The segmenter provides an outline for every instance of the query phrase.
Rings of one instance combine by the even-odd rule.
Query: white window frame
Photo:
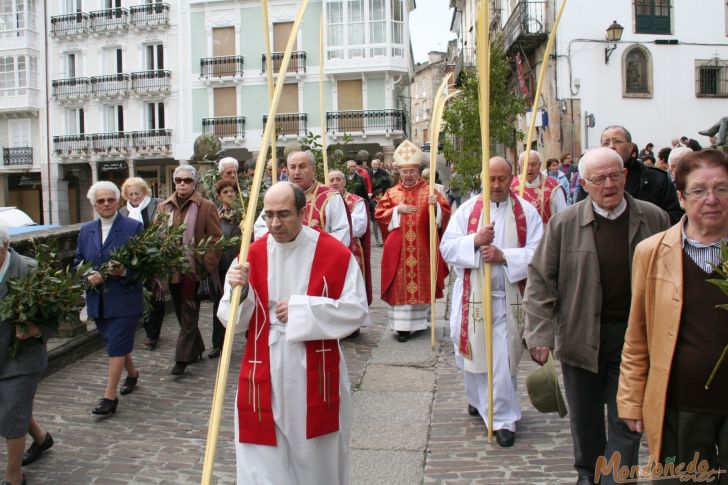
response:
[[[144,125],[146,130],[151,130],[166,129],[166,107],[163,101],[155,102],[145,103],[144,112]]]
[[[8,128],[9,132],[8,137],[9,143],[9,147],[13,148],[20,147],[27,147],[32,146],[31,120],[28,118],[23,118],[21,119],[15,119],[9,120],[9,124]]]

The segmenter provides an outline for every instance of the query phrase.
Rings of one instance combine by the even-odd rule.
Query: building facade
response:
[[[180,115],[179,65],[186,57],[179,45],[181,7],[178,1],[124,0],[66,0],[49,3],[46,14],[48,34],[49,109],[51,157],[45,210],[53,223],[67,224],[91,219],[94,215],[85,195],[90,185],[99,180],[110,180],[120,185],[128,176],[139,176],[147,180],[155,196],[166,196],[170,191],[171,173],[180,160],[189,159],[192,153],[176,133],[183,124]]]
[[[427,62],[418,64],[415,68],[414,80],[410,87],[411,101],[411,109],[410,116],[412,128],[411,140],[418,146],[430,143],[430,127],[433,103],[436,92],[441,83],[447,69],[446,53],[434,51],[429,53]]]
[[[523,93],[531,104],[542,61],[546,56],[548,65],[537,116],[536,148],[547,157],[558,157],[567,151],[577,156],[585,150],[599,145],[599,135],[607,125],[620,124],[628,127],[640,149],[650,141],[657,148],[670,145],[671,139],[685,135],[696,139],[706,147],[708,139],[697,134],[728,113],[728,4],[719,0],[702,1],[699,8],[689,0],[623,0],[608,2],[589,0],[568,3],[562,16],[553,52],[545,56],[545,47],[561,2],[554,0],[491,0],[491,28],[494,33],[501,34],[504,49],[513,60],[512,88]],[[469,61],[474,43],[475,2],[471,0],[451,0],[451,7],[455,8],[452,30],[457,33],[465,65],[473,65]],[[618,42],[607,41],[607,30],[615,20],[624,29]],[[525,134],[530,116],[521,118],[520,127]],[[516,149],[526,148],[524,139]]]
[[[413,0],[314,0],[309,3],[298,32],[276,116],[279,148],[310,133],[317,135],[326,134],[328,145],[342,143],[345,134],[351,136],[353,141],[344,147],[348,157],[361,148],[372,154],[381,150],[390,157],[396,141],[408,135],[409,87],[413,71],[408,24],[409,14],[414,7]],[[260,1],[217,1],[189,0],[188,19],[190,64],[184,74],[185,107],[193,116],[187,120],[190,140],[202,133],[211,133],[221,137],[226,154],[245,161],[258,152],[268,111],[268,101],[264,31],[270,37],[272,70],[277,78],[286,44],[298,9],[298,2],[290,0],[271,2],[267,29],[264,24]],[[321,74],[320,35],[324,37],[323,79]],[[320,83],[323,84],[323,118],[321,112]]]
[[[37,223],[45,222],[43,207],[44,188],[48,181],[46,111],[44,21],[43,2],[35,0],[0,0],[0,206],[15,206],[26,212]]]

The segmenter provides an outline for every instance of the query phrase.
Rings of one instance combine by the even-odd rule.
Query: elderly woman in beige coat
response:
[[[689,463],[698,452],[700,461],[706,459],[711,469],[728,469],[728,362],[723,364],[708,390],[704,387],[728,339],[728,312],[715,306],[728,303],[728,297],[706,280],[717,275],[712,268],[721,263],[720,242],[728,242],[728,158],[716,149],[686,154],[676,169],[676,188],[687,215],[675,226],[644,241],[637,246],[633,262],[632,303],[623,352],[617,400],[619,415],[633,431],[646,432],[651,458],[656,462]],[[728,477],[724,473],[716,483],[728,484]]]

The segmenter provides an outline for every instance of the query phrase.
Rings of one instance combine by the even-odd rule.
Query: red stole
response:
[[[370,230],[369,223],[368,202],[361,197],[346,191],[344,199],[348,209],[351,241],[350,248],[359,266],[364,277],[368,303],[371,306],[372,300],[371,266],[370,259]],[[359,238],[355,238],[353,234],[353,224],[351,219],[356,203],[361,203],[365,204],[365,210],[367,213],[367,228],[365,233]]]
[[[237,405],[239,424],[239,442],[275,446],[276,438],[272,407],[269,344],[269,331],[267,245],[268,233],[250,246],[248,260],[251,264],[250,281],[250,291],[255,291],[254,297],[256,308],[250,323],[249,335],[239,375]],[[338,431],[339,427],[339,372],[340,354],[337,340],[306,341],[307,381],[307,402],[306,437],[310,439]],[[307,292],[308,296],[321,296],[337,299],[342,295],[351,251],[331,236],[321,231],[315,250]]]
[[[541,174],[542,182],[539,187],[525,187],[523,198],[536,208],[544,224],[548,222],[553,215],[550,202],[553,195],[554,190],[559,189],[564,190],[555,178]],[[520,187],[520,181],[519,177],[514,177],[511,186],[511,190],[515,192],[519,191]]]
[[[469,268],[464,270],[463,283],[463,292],[461,302],[461,325],[458,351],[464,356],[470,359],[472,355],[468,337],[469,298],[470,292],[470,281],[471,269]],[[509,194],[511,199],[515,219],[518,243],[519,248],[525,247],[527,239],[527,224],[524,210],[516,194],[511,190]],[[478,231],[478,226],[482,210],[482,197],[478,197],[469,217],[467,227],[467,235],[473,234]]]
[[[330,198],[338,194],[338,192],[331,188],[314,181],[314,187],[311,193],[311,198],[307,193],[307,199],[303,221],[303,224],[310,227],[313,220],[317,221],[317,225],[313,228],[321,232],[325,231],[326,218],[325,211],[325,207]]]

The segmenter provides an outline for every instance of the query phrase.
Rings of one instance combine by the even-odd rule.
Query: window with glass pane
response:
[[[386,43],[386,15],[385,0],[369,0],[369,43],[374,45]],[[384,47],[371,47],[371,56],[381,56],[386,55],[386,51]]]
[[[37,57],[30,56],[28,57],[29,65],[29,87],[34,88],[38,88],[38,61]]]
[[[19,90],[19,94],[24,94],[27,86],[27,73],[26,56],[19,56],[17,59],[17,84],[18,88],[23,88]]]
[[[361,46],[365,43],[364,34],[364,9],[363,0],[348,0],[347,5],[348,46],[354,47],[349,49],[349,57],[363,57],[364,53],[361,47],[357,48],[354,46]]]
[[[392,55],[400,57],[404,55],[404,50],[403,46],[404,42],[404,38],[403,34],[404,30],[403,19],[403,5],[402,0],[390,0],[390,8],[392,17],[391,26],[392,31],[391,36],[391,41],[394,45],[392,48]]]
[[[15,0],[0,0],[0,31],[12,30],[15,28],[14,21],[15,13],[14,15],[13,7]]]
[[[344,34],[344,4],[343,0],[333,0],[326,3],[327,27],[327,59],[339,59],[343,58]]]
[[[6,96],[11,96],[15,94],[14,90],[15,84],[15,75],[14,70],[15,61],[13,57],[0,57],[0,94]]]
[[[635,22],[635,33],[662,34],[671,34],[671,0],[634,0]]]

